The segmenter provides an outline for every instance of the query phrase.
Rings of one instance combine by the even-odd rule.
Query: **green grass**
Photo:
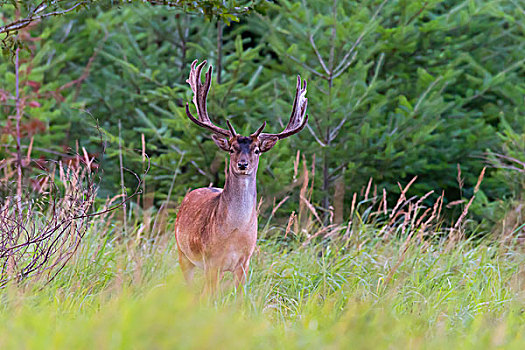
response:
[[[259,251],[253,258],[248,282],[242,290],[225,292],[216,298],[201,298],[198,291],[186,288],[179,271],[173,238],[163,244],[136,244],[133,240],[101,239],[94,227],[86,237],[76,257],[58,277],[47,285],[36,281],[1,291],[0,332],[0,348],[128,349],[133,348],[221,348],[236,349],[259,348],[354,348],[358,349],[457,348],[473,349],[503,347],[520,349],[525,346],[525,323],[523,293],[525,287],[524,254],[520,251],[501,247],[492,242],[461,242],[447,252],[445,244],[435,244],[424,250],[416,244],[411,245],[389,281],[388,276],[400,260],[403,239],[371,240],[357,249],[354,244],[323,242],[302,248],[296,243],[284,244],[269,240],[259,240]]]

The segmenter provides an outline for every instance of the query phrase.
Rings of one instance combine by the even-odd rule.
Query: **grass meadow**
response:
[[[227,275],[220,293],[212,296],[202,294],[203,275],[198,273],[194,286],[186,286],[179,268],[173,228],[175,213],[169,205],[162,205],[158,211],[142,210],[135,198],[124,206],[118,206],[119,195],[103,204],[95,201],[96,189],[86,169],[59,167],[56,181],[63,185],[24,203],[11,202],[13,197],[7,197],[0,209],[0,226],[2,235],[0,294],[0,349],[296,349],[300,348],[403,349],[522,349],[525,345],[525,254],[515,230],[499,238],[494,234],[476,234],[475,224],[467,216],[483,178],[482,171],[471,199],[460,203],[461,214],[453,224],[442,218],[443,195],[436,198],[432,191],[421,197],[407,195],[415,178],[402,188],[395,204],[388,207],[387,192],[377,192],[370,182],[361,194],[353,194],[348,221],[324,223],[312,202],[312,179],[305,166],[293,188],[299,188],[299,202],[289,195],[274,205],[269,216],[261,215],[258,245],[252,258],[247,283],[238,290],[228,286],[232,276]],[[289,208],[297,205],[288,219],[276,214],[286,201]]]
[[[464,349],[523,348],[525,341],[524,289],[525,285],[524,254],[521,246],[490,240],[451,240],[449,235],[418,241],[416,233],[408,228],[388,238],[377,223],[352,224],[350,231],[333,238],[307,240],[304,235],[290,233],[284,241],[282,237],[283,228],[269,225],[261,232],[257,251],[253,257],[247,284],[240,290],[226,289],[216,297],[200,296],[201,278],[192,289],[185,284],[179,270],[174,236],[169,231],[149,240],[121,234],[122,227],[110,225],[105,220],[93,219],[76,253],[59,275],[49,283],[44,278],[29,279],[20,284],[9,284],[0,293],[0,349],[62,348],[67,349],[127,349],[194,348],[257,349],[280,348],[431,349]]]

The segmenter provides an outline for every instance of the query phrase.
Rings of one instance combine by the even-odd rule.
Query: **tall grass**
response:
[[[330,220],[325,224],[311,201],[311,175],[304,164],[302,176],[293,175],[300,190],[299,205],[284,225],[271,223],[276,211],[292,195],[283,193],[284,199],[275,204],[270,217],[264,224],[246,284],[239,290],[225,288],[219,295],[203,297],[200,293],[202,275],[194,287],[186,286],[178,268],[176,246],[169,221],[168,205],[153,218],[150,211],[141,214],[135,206],[130,205],[128,226],[125,232],[114,211],[103,211],[103,215],[93,217],[76,251],[62,271],[49,284],[41,279],[24,279],[0,291],[0,348],[126,349],[131,348],[221,348],[236,349],[259,348],[361,348],[368,349],[521,348],[525,345],[524,291],[525,287],[525,255],[521,246],[507,240],[503,242],[488,238],[476,240],[466,226],[468,209],[473,199],[465,200],[460,219],[446,226],[440,215],[443,203],[442,195],[429,204],[430,193],[421,198],[410,197],[407,192],[416,179],[400,187],[401,196],[388,208],[387,192],[374,190],[371,180],[360,196],[354,193],[348,223]]]
[[[414,244],[404,251],[402,238],[378,242],[374,240],[375,230],[363,230],[359,235],[371,238],[358,249],[332,241],[302,246],[301,242],[291,242],[285,250],[277,239],[261,239],[258,253],[254,256],[247,284],[242,290],[227,290],[218,296],[206,299],[185,285],[177,267],[174,241],[171,237],[162,246],[143,243],[134,239],[124,240],[109,232],[101,236],[95,224],[87,234],[75,259],[51,284],[43,287],[35,281],[3,290],[0,317],[0,348],[7,348],[286,348],[339,347],[350,348],[488,348],[498,347],[521,348],[525,343],[523,301],[525,256],[519,248],[504,247],[492,241],[460,241],[450,248],[445,240],[424,248]],[[387,278],[395,267],[395,271],[387,284]],[[396,267],[402,253],[405,257]]]

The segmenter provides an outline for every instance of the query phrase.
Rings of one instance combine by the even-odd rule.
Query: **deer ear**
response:
[[[262,139],[259,147],[261,152],[265,152],[270,150],[273,146],[274,147],[279,138],[275,136],[271,136],[273,137],[264,138]]]
[[[227,152],[231,151],[230,150],[230,145],[228,139],[225,138],[217,135],[215,134],[211,134],[212,138],[216,145],[221,149]]]

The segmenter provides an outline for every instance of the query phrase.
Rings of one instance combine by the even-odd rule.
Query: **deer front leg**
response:
[[[209,266],[211,267],[205,267],[205,284],[204,293],[209,294],[207,295],[212,295],[216,294],[217,291],[219,286],[219,282],[222,280],[223,274],[223,273],[219,268]]]
[[[246,279],[249,269],[249,258],[245,261],[240,263],[234,271],[234,279],[236,287],[237,288],[238,288],[243,284],[245,283]]]
[[[179,263],[185,279],[189,286],[193,283],[193,278],[195,265],[179,250]]]

